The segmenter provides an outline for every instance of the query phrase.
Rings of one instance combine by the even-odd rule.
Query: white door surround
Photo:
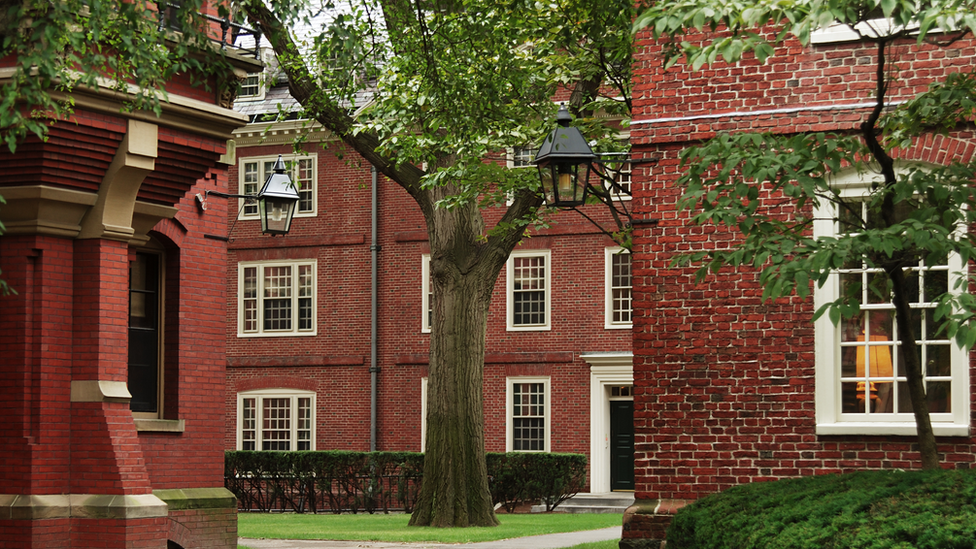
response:
[[[610,386],[633,385],[633,354],[629,352],[593,352],[581,354],[581,358],[590,364],[591,373],[590,398],[590,423],[591,427],[590,462],[590,493],[610,493],[610,450],[609,446],[610,426]]]

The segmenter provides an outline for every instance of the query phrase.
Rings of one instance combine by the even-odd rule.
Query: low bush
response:
[[[512,452],[503,454],[486,454],[489,477],[489,486],[493,502],[500,504],[510,513],[525,503],[543,503],[548,511],[552,511],[561,503],[579,492],[584,487],[587,461],[585,456],[577,454],[525,453]]]
[[[258,511],[330,512],[388,512],[392,510],[410,512],[422,480],[423,454],[407,452],[372,452],[318,451],[279,452],[227,451],[225,457],[225,485],[238,499],[240,509]],[[586,456],[573,454],[522,453],[494,454],[489,452],[486,457],[488,467],[489,487],[493,500],[511,511],[526,503],[543,503],[550,511],[580,491],[585,483]]]
[[[742,485],[697,501],[677,512],[667,533],[668,549],[734,548],[739,549],[782,547],[797,549],[889,548],[956,549],[976,547],[976,472],[961,470],[939,471],[868,471],[842,475],[828,475]]]

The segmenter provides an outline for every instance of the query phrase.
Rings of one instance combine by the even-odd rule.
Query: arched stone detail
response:
[[[236,383],[236,393],[265,389],[273,389],[278,388],[300,390],[318,393],[318,382],[314,380],[296,376],[282,375],[272,375],[270,376],[262,376],[254,378],[242,379]]]
[[[195,537],[192,531],[183,524],[171,516],[169,519],[169,528],[168,541],[176,544],[183,549],[196,549],[198,546],[195,541]]]

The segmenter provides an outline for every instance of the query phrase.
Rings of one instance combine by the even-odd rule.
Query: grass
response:
[[[484,527],[452,528],[408,527],[409,515],[403,514],[344,514],[340,515],[324,514],[293,514],[239,513],[238,518],[238,536],[249,538],[292,539],[319,539],[398,542],[470,543],[546,534],[598,529],[622,525],[622,514],[570,514],[562,513],[497,515],[501,525],[493,528]],[[615,540],[612,545],[588,544],[579,547],[587,549],[603,549],[616,546]]]

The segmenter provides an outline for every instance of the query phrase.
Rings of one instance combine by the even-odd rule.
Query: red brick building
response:
[[[727,245],[734,236],[720,229],[689,225],[687,212],[677,212],[678,155],[684,148],[719,131],[807,132],[855,130],[872,105],[876,56],[874,45],[854,41],[837,28],[817,32],[810,46],[788,41],[764,65],[748,60],[732,67],[720,63],[695,72],[682,63],[663,71],[662,46],[639,34],[631,141],[635,154],[659,156],[658,165],[634,174],[638,216],[661,219],[657,228],[639,228],[634,247],[635,330],[634,357],[637,501],[625,518],[624,547],[657,547],[673,511],[687,501],[743,483],[869,468],[916,468],[914,420],[904,407],[907,395],[893,391],[887,404],[864,408],[847,388],[857,385],[849,350],[864,344],[848,337],[847,326],[834,326],[827,318],[811,321],[818,304],[836,299],[837,281],[831,281],[810,300],[786,299],[764,304],[756,272],[724,270],[696,285],[693,269],[671,267],[675,254]],[[938,445],[945,466],[969,468],[976,462],[976,443],[972,436],[972,358],[948,340],[925,337],[921,345],[928,361],[927,384]],[[891,50],[900,72],[888,95],[893,102],[924,92],[928,83],[951,72],[973,70],[976,42],[969,38],[946,49],[916,46],[914,39],[898,43]],[[898,160],[938,164],[950,160],[972,161],[976,142],[971,127],[944,136],[927,136]],[[964,266],[951,262],[934,270],[918,269],[929,280],[949,283]],[[853,193],[871,181],[851,173],[838,173],[833,181]],[[890,303],[872,303],[864,308],[863,324],[874,314],[891,323]],[[830,222],[814,228],[819,235],[835,230]],[[930,307],[920,295],[919,312]],[[905,380],[896,373],[890,380],[897,385]]]
[[[291,174],[301,185],[303,200],[288,236],[271,240],[260,238],[253,208],[243,202],[228,209],[230,233],[227,279],[227,389],[225,447],[229,449],[422,450],[429,337],[427,267],[429,249],[423,215],[405,191],[382,176],[375,180],[369,165],[325,131],[314,131],[303,146],[305,154],[293,154],[293,141],[302,128],[302,120],[275,123],[254,122],[235,132],[236,160],[229,171],[230,188],[252,192],[280,153],[295,167]],[[591,491],[632,490],[630,263],[610,239],[576,213],[561,214],[550,229],[534,232],[519,245],[498,280],[490,311],[485,371],[486,446],[492,452],[519,450],[585,453],[591,457]],[[283,85],[265,91],[255,85],[251,102],[240,97],[236,107],[253,118],[292,101]],[[534,151],[509,151],[511,169],[530,169]],[[611,435],[624,442],[611,458]],[[539,406],[513,408],[516,398]]]
[[[218,412],[225,384],[224,325],[227,217],[224,204],[212,199],[209,211],[200,210],[196,194],[227,188],[226,144],[232,130],[246,121],[211,91],[192,86],[187,82],[169,82],[169,97],[160,114],[122,111],[124,95],[111,90],[75,90],[72,118],[52,124],[48,140],[28,139],[14,153],[0,150],[0,194],[7,200],[0,213],[7,232],[0,239],[0,261],[4,277],[16,294],[0,297],[0,401],[4,419],[0,427],[0,544],[4,548],[236,548],[236,499],[223,486],[223,447],[212,442],[223,432],[223,417]],[[228,53],[241,77],[261,67],[256,60]],[[0,84],[14,73],[0,68]]]

